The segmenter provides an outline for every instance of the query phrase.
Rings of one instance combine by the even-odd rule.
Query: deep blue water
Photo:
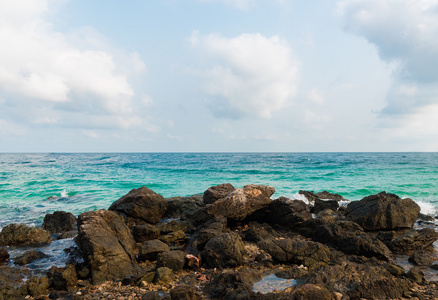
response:
[[[37,154],[0,154],[0,227],[13,222],[41,224],[45,214],[58,210],[70,211],[76,215],[85,211],[105,208],[132,189],[142,186],[146,186],[165,197],[185,196],[204,192],[209,186],[230,182],[236,187],[242,187],[248,183],[273,185],[276,189],[275,197],[283,196],[291,197],[300,190],[312,190],[316,192],[326,190],[340,194],[351,200],[358,200],[365,196],[383,191],[394,193],[402,197],[409,197],[420,203],[424,210],[430,211],[433,206],[438,204],[438,153],[120,153],[97,153],[85,154],[39,153]]]

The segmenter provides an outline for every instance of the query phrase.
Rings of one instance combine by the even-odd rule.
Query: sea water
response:
[[[76,215],[86,211],[108,208],[111,204],[134,188],[145,186],[166,197],[185,196],[202,193],[211,186],[228,182],[237,187],[242,187],[247,184],[261,184],[274,186],[276,191],[274,198],[282,196],[292,198],[300,190],[309,190],[317,192],[324,190],[340,194],[345,198],[351,200],[359,200],[363,197],[383,191],[394,193],[402,197],[408,197],[420,204],[423,213],[435,216],[438,203],[438,153],[88,153],[57,153],[15,154],[1,153],[0,158],[0,229],[10,223],[18,222],[40,226],[45,214],[60,210],[70,212]]]

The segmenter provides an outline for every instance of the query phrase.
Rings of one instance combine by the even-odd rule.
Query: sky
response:
[[[0,152],[327,152],[360,151],[438,151],[438,0],[151,0],[118,1],[114,0],[0,0]]]

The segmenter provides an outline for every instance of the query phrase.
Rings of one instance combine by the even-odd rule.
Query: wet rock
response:
[[[105,210],[100,210],[96,211],[88,212],[79,215],[78,220],[79,233],[76,241],[90,270],[93,282],[99,284],[108,280],[113,280],[137,273],[138,267],[135,261],[134,248],[135,250],[135,241],[129,229],[124,223],[122,218],[114,212]]]
[[[219,199],[213,203],[206,206],[208,213],[217,216],[224,216],[224,217],[236,220],[242,220],[249,215],[266,206],[272,202],[271,195],[275,192],[275,188],[269,186],[257,185],[247,185],[242,188],[236,189],[223,198]]]
[[[223,233],[216,236],[209,240],[204,249],[201,253],[203,259],[210,267],[215,268],[223,268],[234,267],[239,266],[243,264],[243,257],[246,252],[243,242],[241,238],[237,233],[232,232],[230,233]]]
[[[158,253],[157,262],[157,267],[166,267],[178,272],[178,271],[182,271],[185,265],[185,253],[182,251],[176,250],[174,251],[166,251],[159,254]]]
[[[316,299],[323,300],[335,300],[335,296],[323,286],[311,284],[307,284],[303,286],[298,288],[293,291],[291,297],[292,299],[303,300],[312,300]]]
[[[411,270],[405,275],[414,282],[417,283],[421,283],[426,280],[424,274],[420,268],[416,266],[415,266],[411,268]]]
[[[158,239],[160,235],[160,229],[155,226],[148,224],[144,224],[146,225],[136,225],[131,228],[131,231],[134,238],[137,243],[142,243],[146,241],[151,240]]]
[[[49,270],[47,274],[50,286],[57,290],[64,290],[68,291],[77,286],[78,281],[76,271],[74,265],[68,265],[63,268],[59,268],[54,266]]]
[[[161,241],[156,239],[157,240],[152,240],[143,242],[139,249],[138,256],[138,260],[141,261],[149,260],[150,261],[155,261],[160,253],[167,251],[171,251],[170,250],[169,246],[165,243]]]
[[[408,198],[402,199],[396,195],[383,192],[366,197],[359,201],[354,201],[348,204],[345,214],[346,219],[357,223],[363,227],[366,230],[374,231],[379,230],[389,230],[401,228],[412,228],[412,227],[416,220],[420,211],[420,207],[412,200]]]
[[[429,246],[433,244],[438,238],[438,233],[433,229],[429,228],[425,228],[420,230],[411,230],[407,232],[403,235],[399,237],[392,240],[388,245],[389,249],[390,249],[395,253],[410,255],[416,250],[424,249]]]
[[[167,207],[167,201],[160,195],[151,190],[146,187],[143,187],[131,190],[128,194],[115,201],[109,208],[110,211],[114,211],[126,218],[129,217],[139,219],[152,224],[157,223],[165,214]]]
[[[52,214],[46,214],[43,223],[42,228],[52,233],[59,233],[77,230],[77,222],[76,218],[72,213],[61,211],[56,211]]]
[[[329,210],[335,211],[339,208],[339,204],[337,200],[329,200],[315,199],[314,208],[314,213],[317,214],[321,212],[326,209],[331,209]]]
[[[251,220],[255,220],[260,223],[267,222],[270,224],[277,224],[285,226],[291,226],[296,223],[305,221],[311,219],[312,217],[311,213],[308,211],[306,203],[300,200],[292,200],[285,197],[281,197],[276,199],[266,207],[254,213],[250,218]]]
[[[218,200],[225,197],[226,196],[230,193],[235,190],[235,187],[229,183],[224,183],[224,184],[213,186],[206,190],[203,195],[203,203],[206,204],[212,204]]]
[[[0,248],[0,263],[4,262],[8,260],[10,256],[8,252],[5,248]]]
[[[431,254],[431,253],[428,252],[423,250],[417,250],[410,256],[408,260],[412,263],[419,266],[431,266],[433,262],[433,258]]]
[[[257,244],[260,248],[267,252],[276,260],[282,262],[294,263],[299,265],[302,264],[311,270],[315,270],[320,267],[328,265],[330,262],[330,251],[328,247],[320,243],[309,241],[299,240],[295,240],[288,238],[279,239],[263,240]]]
[[[179,231],[183,231],[184,233],[189,231],[189,223],[188,221],[184,221],[172,220],[171,222],[158,224],[157,226],[158,230],[159,228],[160,234],[167,234],[173,232]]]
[[[52,240],[49,232],[41,228],[37,227],[30,227],[24,224],[12,223],[3,228],[0,234],[0,246],[37,246],[47,244],[51,242]]]
[[[169,234],[161,235],[159,239],[165,243],[169,245],[173,245],[178,244],[185,243],[187,239],[187,237],[184,231],[178,230],[178,231],[167,233]]]
[[[188,214],[192,213],[198,209],[204,207],[204,204],[202,199],[202,195],[194,195],[189,197],[174,197],[166,199],[167,203],[167,209],[164,218],[171,219],[181,219],[185,220],[188,219]]]
[[[173,280],[174,278],[173,270],[171,268],[165,267],[160,267],[158,268],[157,268],[154,279],[154,283],[162,284],[167,283]]]
[[[172,300],[200,300],[204,298],[196,291],[195,287],[186,285],[182,285],[176,287],[170,291],[170,295]]]
[[[47,255],[41,251],[35,250],[29,250],[27,251],[21,255],[17,256],[14,260],[14,264],[22,266],[30,263],[38,259],[39,259],[47,257],[49,256]]]

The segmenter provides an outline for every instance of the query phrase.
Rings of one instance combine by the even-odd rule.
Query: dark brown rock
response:
[[[314,205],[314,213],[317,214],[325,210],[326,209],[332,209],[330,210],[335,211],[339,208],[339,204],[337,200],[328,200],[316,199]]]
[[[383,192],[366,197],[359,201],[354,201],[348,204],[345,214],[346,219],[357,223],[363,227],[366,230],[374,231],[379,230],[389,230],[403,228],[411,228],[415,222],[420,212],[420,207],[412,200],[408,198],[402,199],[396,195]]]
[[[345,200],[342,195],[332,193],[325,191],[315,193],[312,191],[306,191],[300,190],[299,193],[305,196],[309,202],[313,203],[316,199],[333,200],[340,201]]]
[[[244,240],[257,243],[258,242],[264,240],[273,239],[279,236],[279,234],[269,225],[265,223],[261,224],[257,222],[252,222],[248,224],[248,229],[244,231],[243,231],[242,235]]]
[[[99,284],[108,280],[114,280],[137,273],[138,267],[135,261],[134,248],[135,250],[135,241],[129,229],[124,223],[122,218],[114,212],[105,210],[100,210],[92,212],[87,212],[79,215],[78,220],[79,233],[76,241],[83,254],[85,260],[89,267],[93,282]]]
[[[189,222],[187,221],[183,221],[173,220],[167,223],[161,223],[157,225],[158,230],[159,228],[160,234],[167,234],[173,232],[180,231],[187,232],[189,229]]]
[[[178,231],[167,233],[169,234],[161,235],[159,239],[165,243],[169,245],[178,245],[182,244],[186,242],[187,238],[186,234],[183,231],[179,230]]]
[[[298,288],[292,292],[291,299],[302,300],[312,300],[316,299],[321,300],[335,300],[335,299],[334,295],[323,286],[311,284],[307,284]]]
[[[232,232],[230,233],[223,233],[216,236],[209,240],[201,254],[203,259],[210,267],[215,268],[223,268],[234,267],[239,266],[243,264],[243,257],[246,252],[244,245],[241,238],[237,233]]]
[[[52,233],[59,233],[77,230],[77,222],[76,217],[72,214],[68,212],[60,211],[56,211],[52,214],[46,214],[43,223],[42,228]]]
[[[389,249],[396,253],[410,255],[416,250],[420,250],[425,248],[429,246],[435,242],[438,238],[438,233],[433,229],[429,228],[425,228],[420,230],[411,230],[407,232],[403,235],[399,237],[392,240],[388,245]]]
[[[424,274],[420,268],[416,266],[413,266],[409,272],[407,272],[406,276],[414,282],[417,283],[421,283],[426,280]]]
[[[10,256],[8,252],[5,248],[0,248],[0,263],[4,262],[8,260]]]
[[[170,295],[172,300],[199,300],[203,299],[200,294],[196,291],[195,287],[186,285],[182,285],[176,287],[170,291]]]
[[[431,266],[433,263],[433,258],[431,254],[431,253],[428,252],[423,250],[417,250],[410,256],[408,260],[412,263],[419,266]]]
[[[36,246],[50,243],[52,240],[49,232],[41,228],[37,227],[30,227],[24,224],[12,223],[3,228],[0,234],[0,246]]]
[[[158,253],[157,262],[157,267],[166,267],[171,269],[175,271],[182,271],[185,265],[185,254],[184,252],[179,250],[174,250],[176,251],[166,251],[159,254]]]
[[[236,220],[243,220],[249,215],[262,208],[268,205],[272,202],[271,195],[275,192],[275,188],[269,186],[259,185],[248,185],[243,188],[236,189],[223,198],[219,199],[213,203],[206,206],[208,213],[217,216],[224,216],[224,217]]]
[[[48,290],[50,286],[49,284],[49,280],[47,276],[40,277],[36,276],[34,276],[30,278],[26,284],[27,285],[28,293],[31,296],[36,298],[39,296],[48,294]]]
[[[143,224],[145,225],[136,225],[131,228],[131,231],[134,238],[137,243],[142,243],[146,241],[151,240],[158,239],[160,234],[160,232],[159,228],[153,225],[147,224]]]
[[[14,260],[14,264],[22,266],[30,263],[38,259],[39,259],[47,257],[49,256],[47,255],[41,251],[37,250],[29,250],[27,251],[21,255],[17,256]]]
[[[171,219],[181,219],[185,220],[189,219],[188,215],[193,214],[193,212],[200,208],[204,207],[203,199],[202,195],[194,195],[189,197],[174,197],[166,199],[167,203],[167,209],[164,218]]]
[[[63,268],[59,268],[55,266],[50,269],[47,275],[48,277],[50,286],[57,290],[70,290],[77,285],[78,280],[75,268],[73,265],[68,265]]]
[[[173,280],[174,278],[173,270],[167,267],[160,267],[156,269],[154,280],[153,282],[157,284],[164,284],[169,282]]]
[[[206,204],[211,204],[224,197],[231,192],[235,190],[235,187],[229,183],[225,183],[220,185],[210,187],[210,188],[205,191],[203,197],[203,203]]]
[[[138,259],[139,261],[143,261],[147,260],[152,261],[156,260],[159,254],[166,251],[169,251],[170,249],[168,245],[161,241],[156,239],[157,240],[152,240],[143,242],[139,249],[138,255]]]
[[[160,195],[151,190],[146,187],[142,187],[140,188],[131,190],[128,194],[115,201],[109,208],[110,211],[114,211],[120,214],[126,218],[128,217],[140,219],[148,223],[155,224],[164,216],[167,208],[167,201]]]

